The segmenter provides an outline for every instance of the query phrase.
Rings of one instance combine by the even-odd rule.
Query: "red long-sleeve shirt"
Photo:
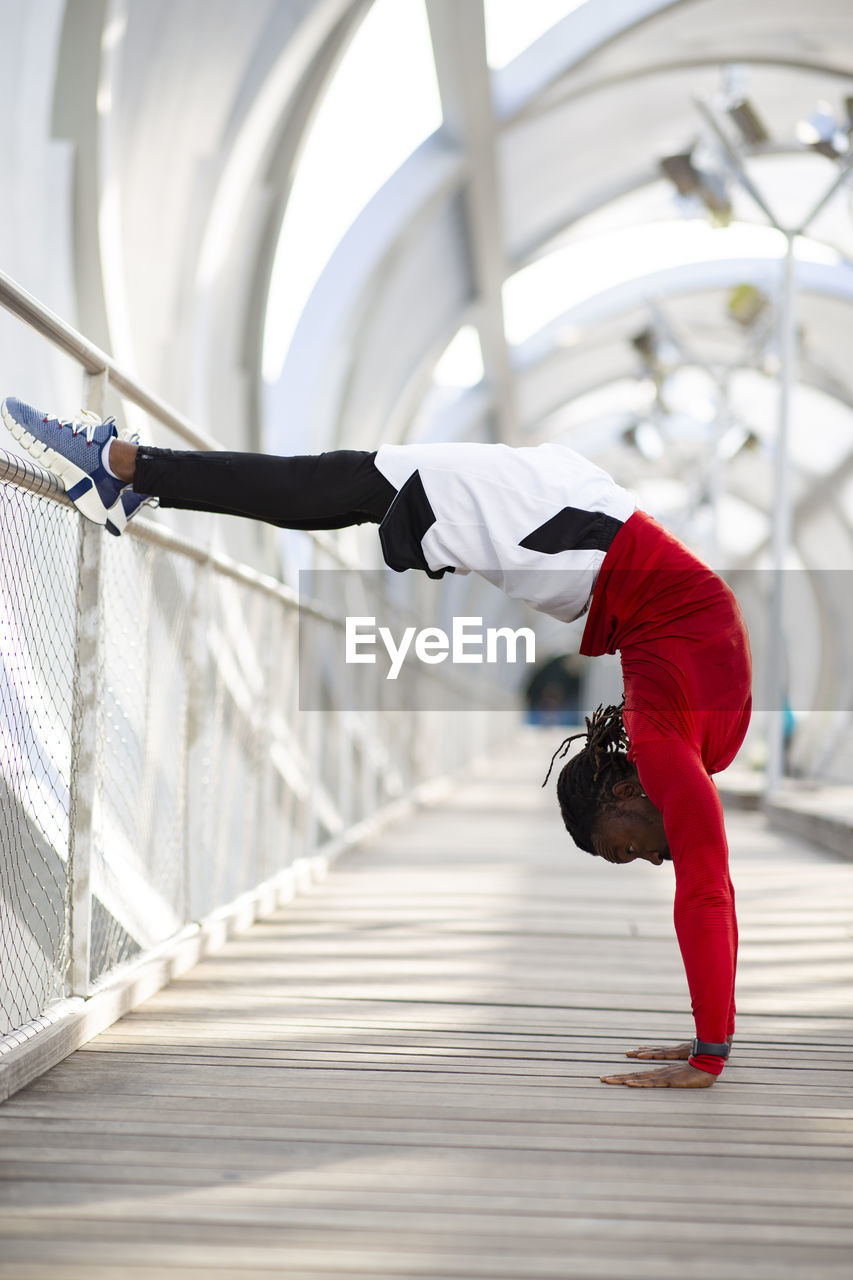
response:
[[[624,721],[630,744],[628,758],[634,762],[646,794],[662,815],[675,872],[674,923],[689,986],[697,1037],[720,1044],[734,1031],[737,931],[734,892],[728,869],[728,852],[720,798],[710,776],[730,765],[744,737],[751,712],[751,660],[746,627],[737,602],[725,582],[645,512],[637,511],[621,527],[608,551],[595,586],[580,652],[590,656],[620,652],[625,688]],[[691,1057],[692,1064],[717,1075],[723,1069],[724,1058]]]

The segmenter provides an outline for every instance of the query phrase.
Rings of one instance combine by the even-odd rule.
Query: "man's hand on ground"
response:
[[[626,1051],[626,1057],[646,1060],[687,1061],[692,1053],[693,1040],[670,1046],[641,1046],[634,1050]],[[733,1035],[727,1035],[727,1041],[730,1046],[733,1041]]]
[[[626,1057],[648,1060],[678,1060],[685,1061],[690,1057],[692,1050],[692,1040],[675,1045],[655,1047],[643,1046],[631,1051],[626,1051]]]
[[[680,1063],[653,1070],[622,1075],[611,1075],[599,1077],[601,1081],[608,1084],[617,1084],[632,1087],[659,1088],[706,1088],[712,1086],[716,1078],[713,1074],[685,1064]]]

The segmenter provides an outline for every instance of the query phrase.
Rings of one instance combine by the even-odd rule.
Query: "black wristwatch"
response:
[[[697,1036],[693,1042],[691,1056],[706,1055],[728,1058],[731,1046],[727,1042],[723,1043],[715,1043],[700,1041]]]

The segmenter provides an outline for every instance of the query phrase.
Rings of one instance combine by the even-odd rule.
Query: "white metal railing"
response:
[[[64,999],[86,1000],[109,979],[205,918],[322,851],[344,847],[377,814],[486,749],[493,732],[507,727],[499,694],[491,710],[463,706],[457,711],[353,711],[325,661],[329,635],[343,624],[345,606],[301,600],[284,584],[154,522],[137,518],[120,540],[79,518],[55,480],[29,461],[0,451],[0,759],[0,1054],[46,1028]],[[216,443],[118,367],[115,362],[0,272],[0,304],[83,366],[84,406],[101,412],[107,383],[193,448],[216,448]],[[312,657],[307,670],[316,711],[298,710],[299,627]],[[341,564],[331,539],[315,539],[317,564]],[[367,575],[364,590],[370,593],[383,575]]]

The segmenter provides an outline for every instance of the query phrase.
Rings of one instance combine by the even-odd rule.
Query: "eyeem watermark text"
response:
[[[375,616],[347,616],[345,633],[345,661],[349,664],[376,664],[378,647],[383,646],[391,663],[385,679],[396,680],[410,651],[416,660],[431,665],[442,663],[448,659],[455,664],[475,664],[519,661],[519,642],[523,640],[524,663],[535,663],[535,633],[529,628],[490,627],[483,629],[483,617],[453,617],[451,636],[442,628],[429,626],[419,630],[412,626],[405,627],[398,641],[387,626],[376,627]]]

